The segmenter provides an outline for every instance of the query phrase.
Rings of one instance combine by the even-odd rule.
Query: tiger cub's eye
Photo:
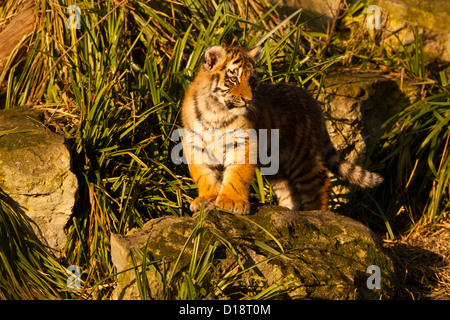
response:
[[[235,76],[230,76],[228,79],[231,83],[236,84],[238,80],[239,79]]]

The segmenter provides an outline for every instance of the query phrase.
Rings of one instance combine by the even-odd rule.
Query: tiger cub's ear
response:
[[[256,46],[252,48],[250,48],[247,52],[247,54],[255,61],[259,59],[262,56],[263,50],[261,46]]]
[[[224,48],[220,46],[213,46],[208,48],[205,52],[203,60],[203,66],[205,70],[210,71],[225,58],[226,52]]]

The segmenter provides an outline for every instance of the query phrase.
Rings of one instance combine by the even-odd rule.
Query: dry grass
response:
[[[392,242],[388,242],[394,253],[393,257],[399,269],[399,280],[403,287],[400,294],[401,298],[405,299],[424,300],[450,300],[450,217],[446,216],[441,222],[433,227],[417,224],[415,229],[408,233],[402,234],[397,241]]]

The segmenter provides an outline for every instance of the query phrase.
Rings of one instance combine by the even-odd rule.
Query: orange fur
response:
[[[213,46],[205,52],[200,69],[187,91],[182,106],[182,121],[185,131],[193,137],[205,136],[196,131],[200,128],[202,134],[207,130],[214,129],[223,136],[230,130],[268,129],[270,142],[270,129],[279,129],[279,170],[274,176],[268,176],[281,205],[298,210],[302,202],[307,210],[325,210],[328,204],[330,189],[328,174],[329,170],[363,187],[373,187],[383,180],[379,175],[367,171],[344,160],[335,149],[326,130],[322,112],[318,104],[310,95],[300,88],[283,84],[258,84],[255,63],[261,54],[261,48],[257,47],[250,49],[242,48]],[[249,161],[258,148],[256,142],[240,132],[238,136],[246,143],[234,143],[237,156],[220,150],[208,153],[212,158],[224,160],[219,162],[196,161],[194,154],[209,151],[206,141],[198,141],[182,142],[189,164],[189,170],[194,182],[198,185],[199,196],[191,202],[191,210],[196,211],[200,209],[202,202],[241,214],[249,214],[250,208],[248,199],[250,187],[254,174],[255,165]],[[246,158],[244,162],[229,161],[234,157]]]

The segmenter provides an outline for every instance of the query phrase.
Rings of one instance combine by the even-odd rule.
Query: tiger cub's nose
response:
[[[249,105],[252,100],[252,99],[243,98],[243,96],[241,99],[245,104],[247,107]]]

